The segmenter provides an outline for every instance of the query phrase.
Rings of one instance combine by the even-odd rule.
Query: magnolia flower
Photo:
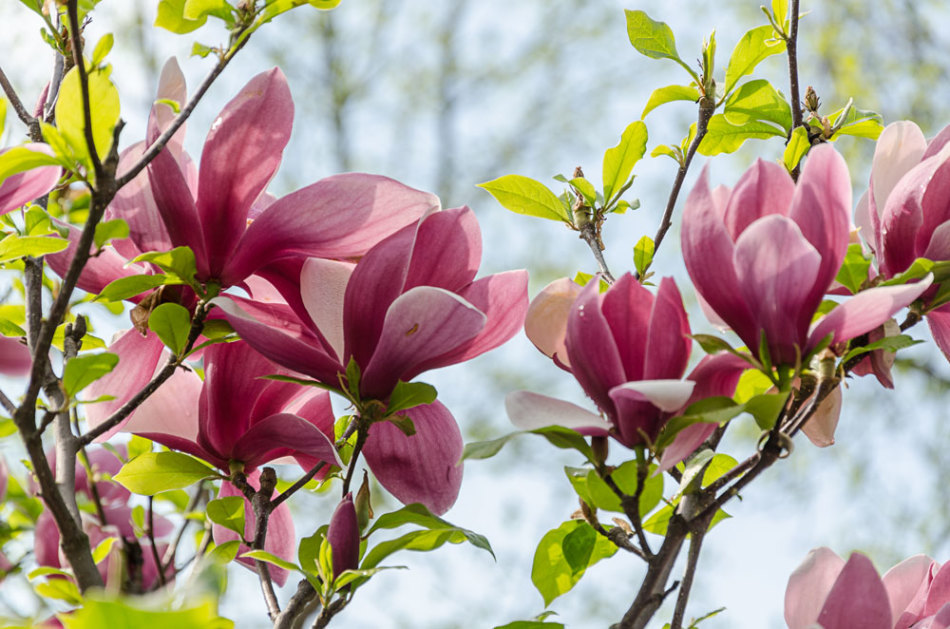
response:
[[[408,226],[372,248],[357,264],[312,257],[301,265],[284,267],[300,271],[299,278],[273,279],[289,305],[256,302],[235,297],[215,299],[232,326],[250,346],[276,362],[335,388],[347,383],[346,368],[352,360],[360,369],[359,391],[360,399],[387,402],[398,381],[408,382],[424,371],[469,360],[507,341],[520,328],[527,305],[525,271],[512,271],[474,280],[481,256],[481,236],[473,213],[466,207],[431,213],[414,226]],[[372,424],[363,452],[379,482],[403,502],[421,502],[434,512],[443,514],[454,502],[461,478],[461,434],[446,407],[437,402],[400,412],[412,419],[416,434],[408,436],[388,421]]]
[[[11,175],[0,182],[0,215],[8,213],[46,194],[54,188],[60,177],[61,168],[57,166],[42,166]],[[18,151],[26,150],[52,155],[52,151],[48,145],[39,143],[30,143],[14,148]],[[7,152],[12,149],[0,150],[0,156]]]
[[[524,430],[556,424],[572,428],[584,434],[612,436],[630,447],[654,440],[666,421],[690,402],[713,395],[731,395],[747,362],[727,354],[706,359],[684,380],[691,347],[690,330],[680,294],[672,278],[663,278],[655,297],[628,273],[619,278],[606,292],[600,293],[597,279],[582,288],[567,278],[555,281],[533,300],[525,322],[526,333],[540,350],[573,374],[607,419],[568,402],[525,391],[513,392],[506,399],[506,408],[513,423]],[[684,430],[668,450],[676,460],[665,457],[664,466],[669,467],[691,453],[716,426],[696,424],[696,428]]]
[[[811,323],[825,294],[830,290],[844,258],[849,243],[851,191],[846,163],[830,144],[814,147],[796,185],[781,165],[760,160],[746,172],[731,192],[711,193],[705,170],[685,203],[681,241],[686,267],[701,298],[755,353],[763,340],[773,364],[795,364],[831,334],[833,344],[840,343],[873,330],[921,295],[931,284],[930,276],[915,284],[873,288],[845,300],[815,324]]]
[[[887,279],[908,269],[916,258],[921,257],[936,261],[950,260],[950,213],[946,202],[950,188],[950,127],[946,128],[928,143],[920,129],[914,122],[900,121],[888,125],[878,139],[873,160],[869,188],[859,201],[855,214],[855,220],[865,241],[874,253],[878,272]],[[944,354],[950,358],[950,305],[943,305],[926,314],[935,342]]]
[[[907,559],[893,567],[881,579],[868,557],[855,552],[846,562],[828,548],[822,547],[811,551],[801,565],[790,575],[785,597],[785,619],[789,629],[851,629],[858,626],[864,629],[948,629],[950,622],[950,563],[941,566],[928,557],[919,555]]]

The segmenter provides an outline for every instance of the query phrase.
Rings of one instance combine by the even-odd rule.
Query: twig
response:
[[[792,131],[796,128],[803,125],[797,58],[797,43],[800,0],[792,0],[790,8],[790,27],[786,42],[786,48],[789,71],[791,108],[792,112]],[[800,164],[796,164],[791,174],[793,179],[797,181],[800,171]]]
[[[30,138],[35,142],[41,141],[42,137],[38,121],[29,113],[18,96],[12,84],[0,67],[0,85],[20,120],[28,127]]]
[[[686,607],[697,566],[703,540],[705,535],[705,531],[701,532],[694,530],[691,536],[687,558],[687,565],[680,585],[673,617],[671,622],[670,629],[681,629]]]
[[[599,240],[596,234],[596,228],[593,222],[589,222],[580,229],[580,237],[587,243],[593,254],[598,264],[601,273],[603,277],[607,282],[612,284],[615,280],[608,267],[604,258]]]
[[[298,585],[297,590],[290,600],[287,605],[274,621],[274,629],[292,629],[296,625],[299,618],[309,613],[310,610],[317,597],[316,591],[307,579],[301,579]]]
[[[350,460],[346,475],[343,483],[342,494],[344,497],[349,491],[351,482],[361,450],[366,440],[367,432],[362,427],[358,427],[357,432],[357,439]],[[361,418],[357,418],[357,422],[361,422]]]
[[[0,403],[3,407],[5,411],[11,415],[16,412],[17,408],[4,392],[0,389]]]
[[[277,478],[273,468],[266,467],[261,471],[259,488],[252,498],[251,503],[255,518],[255,534],[250,548],[257,550],[263,550],[265,546],[269,513],[268,504],[275,487]],[[260,560],[255,560],[255,564],[270,619],[274,622],[281,612],[267,564]]]
[[[191,521],[190,519],[185,518],[179,527],[173,540],[164,553],[163,561],[159,565],[162,567],[160,569],[164,571],[174,564],[177,549],[183,537],[184,533]],[[204,482],[200,480],[186,508],[184,515],[195,510],[204,495]]]
[[[313,467],[302,477],[272,500],[269,503],[268,508],[271,512],[282,503],[303,487],[318,473],[326,466],[326,462],[322,461]]]
[[[69,31],[73,60],[78,72],[81,91],[84,123],[84,135],[97,183],[106,173],[95,145],[92,129],[92,116],[90,99],[88,75],[82,53],[82,47],[79,21],[78,16],[78,0],[68,0],[67,5],[67,11],[69,23]]]
[[[313,629],[324,629],[329,623],[333,616],[341,611],[347,603],[347,600],[343,598],[338,598],[329,605],[324,607],[315,621],[313,625]]]
[[[153,496],[148,496],[148,502],[147,517],[148,529],[147,534],[151,547],[151,551],[158,573],[158,579],[161,587],[165,587],[166,581],[161,558],[158,553],[154,535],[154,519]]]
[[[625,514],[631,522],[643,553],[647,559],[654,556],[644,532],[639,511],[639,501],[642,493],[646,475],[641,473],[641,469],[638,465],[638,483],[634,496],[629,496],[624,493],[612,478],[611,474],[603,474],[602,477],[605,482],[620,500]]]

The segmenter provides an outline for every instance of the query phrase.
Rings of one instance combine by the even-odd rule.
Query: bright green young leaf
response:
[[[722,396],[706,398],[687,407],[682,415],[671,418],[664,426],[656,440],[656,447],[661,450],[672,443],[678,433],[687,427],[697,423],[714,423],[722,425],[742,413],[743,407],[737,404],[730,398]]]
[[[835,279],[844,286],[853,294],[858,293],[864,283],[868,281],[868,272],[871,262],[864,256],[861,243],[853,243],[848,246],[847,253],[840,269]]]
[[[914,281],[923,277],[932,271],[934,266],[934,262],[925,258],[917,258],[905,271],[880,284],[886,286],[899,285]]]
[[[65,614],[60,618],[66,629],[101,629],[105,627],[112,629],[130,629],[138,627],[174,627],[174,629],[231,629],[235,626],[232,621],[218,616],[216,612],[216,603],[210,601],[189,609],[171,611],[143,609],[132,605],[141,603],[136,599],[132,599],[128,602],[107,599],[99,600],[87,598],[81,608],[70,614]]]
[[[497,626],[493,629],[565,629],[565,625],[562,623],[552,623],[534,620],[532,621],[515,621],[501,626]]]
[[[774,386],[773,382],[764,374],[759,369],[748,369],[741,374],[733,399],[739,404],[743,404],[753,397],[764,393]]]
[[[642,236],[634,247],[634,262],[638,275],[642,278],[652,264],[655,248],[654,241],[649,236]]]
[[[519,431],[493,440],[478,442],[466,443],[461,460],[472,459],[484,459],[493,457],[514,437],[524,434],[538,434],[545,437],[551,444],[562,449],[574,449],[581,453],[587,460],[592,461],[594,457],[593,452],[584,437],[573,430],[559,426],[551,426],[528,431]]]
[[[341,0],[308,0],[308,3],[312,6],[318,9],[325,10],[330,10],[336,7],[340,4]]]
[[[487,191],[504,207],[513,212],[558,221],[571,222],[567,212],[555,194],[541,182],[519,175],[508,175],[477,185]]]
[[[694,84],[689,85],[671,85],[655,89],[651,94],[641,114],[641,119],[645,119],[648,114],[661,105],[671,102],[678,101],[683,101],[698,102],[699,96],[698,87]]]
[[[73,606],[82,605],[83,600],[78,588],[73,581],[64,579],[51,579],[44,582],[34,584],[34,589],[37,595],[43,598],[50,599],[62,600]]]
[[[766,79],[749,81],[743,84],[729,96],[725,103],[723,116],[732,125],[741,126],[753,121],[772,122],[782,128],[785,134],[791,129],[792,121],[791,109],[788,103]]]
[[[203,21],[210,15],[223,20],[229,28],[234,25],[233,7],[225,0],[185,0],[182,11],[182,15],[185,20],[194,21]]]
[[[423,505],[419,503],[413,503],[393,512],[380,515],[367,533],[367,537],[377,530],[397,528],[406,524],[413,524],[431,530],[452,530],[461,533],[464,539],[476,547],[484,550],[495,556],[487,538],[472,531],[462,528],[450,523],[445,520],[434,515]]]
[[[727,454],[721,453],[717,453],[712,458],[703,475],[702,486],[706,487],[734,468],[739,463],[736,459]]]
[[[0,262],[5,262],[27,256],[39,257],[44,255],[61,251],[67,248],[69,244],[67,240],[59,237],[29,236],[22,237],[12,234],[0,241]]]
[[[197,271],[194,253],[186,246],[181,246],[166,252],[150,252],[142,254],[133,259],[132,262],[140,262],[144,261],[153,263],[169,274],[173,274],[185,282],[194,285],[194,277]]]
[[[839,127],[832,139],[836,139],[840,135],[849,135],[876,140],[883,130],[882,118],[880,114],[872,111],[858,109],[854,107],[846,107],[827,116],[833,127]],[[845,119],[839,122],[839,118],[845,114]]]
[[[56,568],[44,566],[41,566],[29,572],[27,575],[28,581],[33,581],[39,578],[51,575],[55,575],[67,578],[68,579],[74,579],[74,576],[68,571]]]
[[[92,554],[94,562],[98,564],[106,558],[114,546],[117,540],[117,537],[108,537],[97,545]]]
[[[741,77],[752,73],[757,65],[766,58],[772,55],[783,53],[786,48],[785,42],[774,37],[774,31],[771,25],[765,25],[748,30],[739,41],[733,51],[726,70],[724,93],[729,94]]]
[[[909,336],[901,334],[896,336],[886,337],[875,342],[859,347],[851,349],[840,361],[844,364],[855,357],[878,349],[890,352],[894,352],[924,342],[921,340],[916,340]]]
[[[429,384],[422,382],[405,382],[399,380],[392,392],[387,409],[387,415],[391,415],[420,405],[430,404],[436,400],[437,394],[436,388]]]
[[[232,540],[218,545],[209,553],[204,557],[221,565],[226,565],[236,558],[242,543],[240,540]]]
[[[674,60],[688,71],[695,81],[699,84],[699,78],[689,65],[683,62],[677,53],[674,36],[671,28],[665,23],[652,20],[645,12],[638,10],[625,10],[628,37],[636,50],[649,58],[658,59],[664,58]]]
[[[127,462],[113,478],[133,493],[144,495],[153,495],[165,491],[187,487],[202,479],[217,476],[217,472],[196,458],[177,452],[146,452]]]
[[[772,0],[771,3],[773,15],[778,23],[782,25],[787,21],[789,10],[789,0]]]
[[[68,396],[72,397],[96,380],[111,372],[119,362],[119,356],[112,353],[105,352],[94,354],[82,354],[71,359],[67,362],[63,372],[63,386]]]
[[[407,566],[383,566],[364,570],[348,570],[344,571],[334,579],[334,588],[338,591],[350,584],[360,580],[365,580],[384,570],[395,569],[407,569]]]
[[[92,135],[96,150],[100,158],[104,160],[112,145],[114,128],[119,119],[120,111],[119,93],[105,69],[93,69],[88,74],[90,101],[90,107],[92,114]],[[55,109],[57,126],[66,140],[80,158],[85,159],[89,154],[84,133],[85,125],[78,68],[73,68],[64,76]]]
[[[800,126],[794,129],[783,154],[783,163],[790,174],[811,148],[806,127]]]
[[[613,197],[628,181],[635,165],[644,156],[648,137],[647,126],[641,121],[635,121],[626,127],[617,146],[609,149],[605,152],[603,160],[603,191],[605,204],[609,204]]]
[[[206,511],[208,517],[211,521],[237,533],[238,535],[243,537],[245,530],[245,510],[244,506],[245,500],[243,496],[228,496],[212,500],[208,503]]]
[[[681,494],[703,471],[708,463],[712,460],[715,455],[713,451],[708,448],[703,448],[689,456],[684,462],[684,467],[677,495]]]
[[[152,441],[146,438],[136,435],[132,435],[127,445],[128,459],[131,459],[140,454],[152,451]]]
[[[437,528],[410,532],[396,539],[384,541],[369,549],[364,557],[360,568],[364,570],[376,568],[383,559],[400,550],[420,551],[424,552],[434,550],[447,543],[458,544],[469,540],[461,528]]]
[[[32,236],[43,236],[51,234],[59,234],[53,227],[48,214],[43,210],[37,206],[32,206],[25,212],[24,219],[25,234]]]
[[[727,351],[731,353],[735,351],[727,341],[713,335],[705,334],[694,334],[690,337],[699,343],[704,352],[708,354],[714,354],[723,351]]]
[[[0,97],[0,135],[2,135],[5,128],[5,124],[7,109],[7,102],[5,98]]]
[[[582,577],[588,568],[602,559],[612,556],[618,549],[614,544],[599,534],[586,522],[578,520],[570,520],[545,534],[541,540],[535,553],[532,569],[532,581],[544,600],[545,606],[549,605],[554,599],[572,589]]]
[[[766,393],[754,396],[744,404],[745,411],[752,415],[755,419],[759,427],[763,430],[769,430],[774,426],[779,414],[787,401],[789,393]]]
[[[730,153],[736,151],[747,139],[767,139],[771,137],[784,137],[784,132],[773,125],[766,122],[750,121],[740,126],[730,124],[723,114],[715,114],[710,120],[707,131],[697,150],[702,155],[713,156],[723,153]]]
[[[655,513],[643,523],[643,530],[652,533],[663,536],[666,534],[668,526],[669,520],[672,516],[674,507],[666,505]]]
[[[149,329],[156,333],[165,345],[177,356],[184,350],[187,344],[191,326],[191,316],[188,310],[179,304],[171,303],[163,303],[156,308],[149,314],[148,325]]]
[[[597,193],[595,187],[588,180],[583,177],[576,177],[567,182],[572,186],[581,194],[588,206],[594,206],[597,202]]]
[[[120,218],[101,222],[96,226],[94,234],[94,241],[97,247],[102,248],[109,240],[127,238],[129,234],[129,228],[127,222]]]
[[[158,274],[154,275],[138,275],[119,278],[109,283],[95,299],[108,302],[121,301],[151,290],[163,285],[179,283],[178,279],[173,279],[166,275]]]
[[[0,182],[13,175],[43,166],[57,165],[61,163],[59,158],[41,151],[33,150],[25,146],[15,146],[4,151],[0,156]]]
[[[303,572],[301,568],[295,564],[266,551],[260,550],[252,550],[242,554],[241,557],[262,561],[290,571]]]
[[[112,33],[107,33],[98,41],[94,49],[91,63],[91,67],[95,68],[102,64],[106,57],[112,49],[114,42],[114,37]]]
[[[200,19],[190,20],[184,16],[184,12],[186,0],[160,0],[154,25],[165,29],[177,34],[185,34],[193,31],[204,25],[207,19],[207,15],[202,16]]]

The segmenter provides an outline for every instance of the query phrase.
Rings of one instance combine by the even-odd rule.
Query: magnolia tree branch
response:
[[[88,74],[82,53],[81,28],[78,17],[78,0],[68,0],[67,9],[71,49],[74,63],[79,75],[82,99],[84,127],[84,137],[92,164],[97,182],[106,174],[95,144],[92,129],[92,115],[90,99]]]
[[[682,625],[686,608],[699,559],[702,544],[705,534],[705,530],[701,531],[696,530],[691,534],[687,559],[687,564],[682,581],[679,588],[676,605],[673,617],[670,624],[670,629],[682,629]]]
[[[274,629],[295,629],[303,625],[303,620],[314,610],[317,603],[317,592],[307,579],[301,579],[298,584],[297,590],[283,610],[274,621]]]
[[[790,4],[789,15],[790,26],[788,35],[785,40],[789,72],[792,125],[790,132],[803,125],[803,119],[798,72],[798,62],[797,47],[800,0],[792,0]],[[794,168],[791,174],[793,179],[797,182],[800,172],[800,162]]]
[[[29,112],[25,107],[19,98],[12,84],[0,67],[0,85],[20,120],[28,127],[31,140],[38,143],[42,138],[39,123]]]

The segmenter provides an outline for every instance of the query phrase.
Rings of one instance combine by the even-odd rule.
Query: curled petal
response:
[[[610,326],[601,308],[602,300],[597,281],[592,281],[581,291],[571,311],[568,321],[567,346],[572,372],[585,391],[594,401],[601,410],[611,416],[614,406],[608,394],[610,389],[627,381],[619,350],[613,336]]]
[[[826,447],[834,444],[834,433],[839,420],[842,403],[842,397],[841,386],[834,388],[820,404],[813,415],[801,429],[812,443],[819,447]]]
[[[927,593],[932,577],[932,570],[937,564],[929,557],[925,555],[917,555],[904,560],[887,571],[882,578],[889,600],[893,626],[907,627],[919,620],[924,608]],[[897,624],[898,620],[903,618],[911,622]]]
[[[236,441],[230,454],[231,459],[245,462],[248,468],[254,468],[283,456],[301,453],[318,461],[323,461],[341,468],[344,467],[338,456],[334,445],[322,431],[310,422],[290,413],[280,413],[266,418],[257,422]]]
[[[941,611],[944,606],[950,603],[950,562],[943,564],[936,573],[930,585],[925,606],[923,612],[925,616],[937,614]]]
[[[546,286],[531,302],[526,314],[524,327],[526,335],[541,352],[552,358],[556,357],[566,366],[570,367],[565,342],[568,317],[572,305],[583,288],[568,278],[561,278]]]
[[[522,430],[532,430],[554,425],[570,428],[586,435],[606,435],[612,425],[601,417],[581,407],[569,402],[526,391],[515,391],[507,395],[505,401],[506,411],[513,425]]]

